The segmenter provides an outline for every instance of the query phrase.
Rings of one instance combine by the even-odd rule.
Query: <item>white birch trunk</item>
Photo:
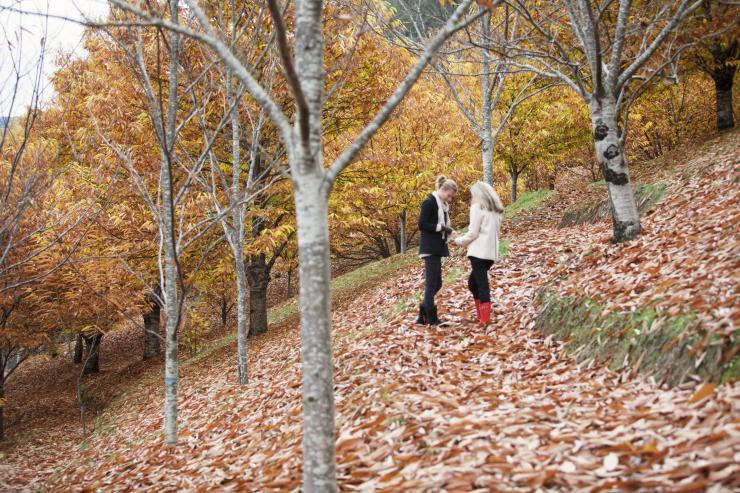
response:
[[[297,182],[295,197],[298,229],[301,322],[304,422],[303,451],[304,457],[304,474],[303,492],[337,492],[335,466],[335,434],[332,349],[331,341],[329,233],[328,226],[328,204],[320,175],[316,174],[301,176]]]
[[[331,341],[330,282],[328,211],[328,189],[322,161],[322,115],[324,80],[322,18],[322,2],[318,0],[302,0],[296,3],[296,42],[295,61],[308,111],[307,115],[299,115],[294,128],[293,146],[290,153],[294,185],[299,257],[301,340],[301,357],[303,380],[303,415],[304,419],[303,452],[303,491],[307,493],[336,492],[335,439],[332,348]],[[302,135],[302,118],[308,117],[308,135]]]
[[[244,259],[244,244],[245,238],[244,227],[245,205],[237,205],[241,199],[240,172],[241,167],[240,142],[241,130],[238,111],[236,108],[231,115],[230,121],[232,133],[231,137],[232,157],[232,178],[230,198],[230,204],[232,208],[233,238],[231,245],[235,264],[237,288],[237,376],[240,385],[246,385],[248,381],[248,361],[247,340],[249,331],[247,297],[248,286],[246,265]],[[235,93],[231,70],[227,70],[227,101],[230,108],[235,101]]]
[[[178,377],[178,345],[177,332],[179,323],[178,268],[175,241],[173,199],[172,195],[173,184],[170,161],[165,151],[162,161],[162,169],[161,174],[163,211],[162,228],[165,258],[164,267],[164,299],[166,320],[165,329],[165,401],[164,405],[165,425],[165,441],[169,444],[177,443],[177,401]]]
[[[237,289],[237,373],[239,384],[244,385],[248,384],[248,360],[247,341],[249,332],[248,319],[248,311],[247,298],[248,286],[246,268],[240,243],[232,249],[235,260],[235,264]]]
[[[483,178],[486,183],[493,186],[493,165],[494,149],[493,140],[491,136],[491,129],[490,112],[487,120],[488,130],[485,130],[486,122],[485,117],[483,123],[484,124],[481,144],[483,171]]]
[[[493,163],[494,151],[492,133],[492,116],[493,106],[491,98],[493,79],[491,72],[491,62],[486,48],[481,48],[483,75],[481,78],[481,124],[480,131],[482,159],[483,173],[483,180],[488,184],[493,186]],[[485,15],[482,20],[482,29],[484,36],[490,37],[490,15]],[[480,10],[485,7],[479,7]]]
[[[598,98],[594,95],[589,102],[596,156],[603,176],[607,184],[613,219],[613,239],[615,243],[625,241],[635,237],[642,231],[637,207],[630,181],[627,160],[619,136],[616,101],[608,96]]]
[[[165,256],[164,275],[164,287],[166,322],[165,331],[165,442],[169,444],[177,444],[177,402],[179,378],[178,369],[178,328],[180,321],[180,302],[178,289],[179,275],[178,255],[175,228],[175,209],[173,193],[174,183],[172,175],[172,163],[176,133],[177,106],[178,100],[179,35],[173,31],[170,40],[169,83],[167,125],[163,132],[165,139],[159,144],[162,152],[161,173],[162,201],[162,228]],[[170,0],[170,8],[173,22],[178,23],[178,0]]]

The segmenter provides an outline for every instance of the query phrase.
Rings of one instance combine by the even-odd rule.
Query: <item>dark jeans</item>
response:
[[[441,257],[436,255],[431,255],[423,258],[424,262],[425,281],[425,285],[423,305],[426,309],[430,309],[435,306],[434,299],[435,295],[442,288],[442,280]]]
[[[475,299],[479,299],[483,303],[490,302],[490,292],[488,276],[488,271],[494,263],[492,260],[481,259],[471,256],[469,258],[472,270],[468,279],[468,286],[470,291]]]

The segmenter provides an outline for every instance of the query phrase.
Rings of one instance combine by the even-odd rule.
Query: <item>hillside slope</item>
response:
[[[540,294],[538,301],[542,310],[536,325],[545,332],[570,337],[572,347],[580,350],[582,359],[597,356],[609,362],[613,368],[634,365],[673,386],[698,373],[698,378],[719,381],[736,380],[740,374],[740,358],[738,351],[740,332],[740,238],[738,234],[740,217],[740,131],[706,142],[688,159],[660,169],[649,169],[651,182],[642,182],[642,189],[660,190],[666,197],[657,205],[653,205],[642,221],[644,232],[639,238],[625,245],[612,245],[604,241],[590,242],[557,271],[556,276]]]
[[[683,276],[694,275],[685,258],[671,256],[682,246],[671,243],[687,222],[667,219],[672,214],[688,214],[681,204],[683,189],[670,189],[665,200],[645,222],[646,235],[622,248],[609,244],[610,224],[599,223],[559,229],[549,213],[547,227],[507,229],[511,242],[507,257],[495,265],[490,274],[495,307],[489,327],[477,324],[463,278],[468,266],[459,255],[445,262],[446,282],[439,297],[440,311],[452,321],[448,327],[430,328],[413,324],[422,274],[416,265],[400,270],[378,286],[340,304],[333,317],[336,362],[337,456],[340,487],[345,491],[566,491],[636,490],[651,491],[725,491],[740,487],[740,385],[736,382],[716,387],[691,378],[674,388],[661,387],[629,366],[618,373],[595,361],[580,363],[557,338],[532,329],[543,313],[534,300],[546,288],[557,294],[572,285],[589,294],[606,279],[622,288],[608,294],[618,312],[623,302],[644,303],[627,279],[642,258],[662,261],[650,285],[672,279],[675,268]],[[99,419],[96,432],[83,446],[49,447],[35,456],[19,450],[5,460],[0,487],[22,489],[26,487],[56,491],[130,491],[151,488],[160,491],[298,491],[301,475],[301,392],[297,326],[285,323],[251,346],[251,383],[245,388],[237,386],[233,375],[234,351],[228,344],[185,366],[181,391],[181,444],[166,448],[161,441],[162,405],[159,374],[137,382]],[[713,183],[736,189],[737,133],[721,138],[721,155],[704,155],[709,166],[688,179],[697,189],[689,205],[704,199],[731,206],[727,210],[697,208],[692,221],[702,234],[712,233],[708,251],[738,262],[734,243],[722,243],[723,234],[734,239],[735,208],[712,189]],[[689,277],[679,292],[689,289],[720,290],[725,280],[710,268],[707,278]],[[723,308],[736,309],[735,277]],[[667,249],[662,255],[649,249],[656,240]],[[722,265],[732,277],[737,275],[737,263]]]

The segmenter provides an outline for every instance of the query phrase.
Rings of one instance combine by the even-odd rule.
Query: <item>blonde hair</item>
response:
[[[478,204],[482,209],[499,213],[503,213],[504,209],[503,203],[493,187],[484,182],[478,181],[470,187],[471,195],[471,204]]]
[[[458,186],[453,180],[448,178],[443,175],[440,175],[436,178],[435,185],[436,190],[452,190],[456,192],[458,191]]]

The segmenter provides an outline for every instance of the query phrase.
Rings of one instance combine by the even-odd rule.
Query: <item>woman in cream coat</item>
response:
[[[477,316],[481,323],[486,324],[490,319],[490,291],[488,277],[488,271],[496,260],[498,260],[500,227],[504,208],[502,202],[493,188],[486,183],[478,181],[470,188],[471,194],[470,221],[467,233],[454,239],[455,244],[462,246],[467,246],[467,255],[471,264],[471,271],[468,281],[468,286],[475,300]]]

